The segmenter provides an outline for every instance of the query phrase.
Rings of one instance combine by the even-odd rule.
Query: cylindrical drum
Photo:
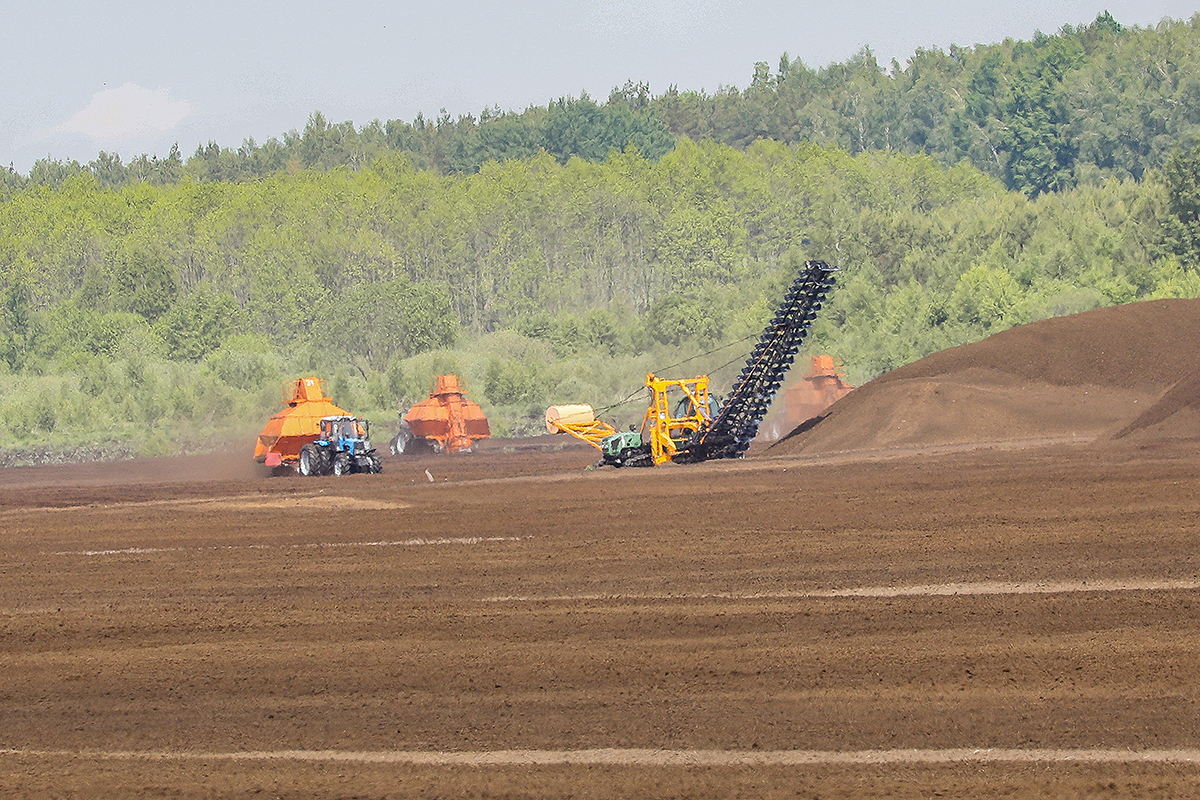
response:
[[[549,407],[546,412],[546,426],[549,433],[558,433],[564,430],[563,425],[588,425],[595,421],[594,409],[589,405],[585,404],[573,404],[569,405],[558,405]]]

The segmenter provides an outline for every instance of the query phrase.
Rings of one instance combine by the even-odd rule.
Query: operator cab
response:
[[[321,419],[320,427],[321,439],[325,441],[346,440],[356,440],[368,438],[369,424],[366,420],[361,420],[350,417],[326,417]]]

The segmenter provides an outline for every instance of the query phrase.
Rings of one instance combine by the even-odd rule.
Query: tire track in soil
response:
[[[204,761],[275,761],[364,763],[436,766],[553,766],[557,765],[600,766],[703,767],[996,763],[1007,762],[1034,763],[1200,763],[1200,749],[1129,750],[1125,749],[1012,749],[990,748],[905,749],[850,751],[820,751],[798,750],[764,751],[678,750],[601,748],[578,750],[418,751],[367,751],[299,750],[225,752],[155,751],[87,751],[0,749],[0,756],[86,758],[97,760]]]
[[[453,545],[468,546],[486,543],[520,541],[530,537],[499,536],[501,537],[460,537],[429,539],[419,538],[404,540],[356,542],[326,542],[274,545],[234,545],[155,548],[151,547],[139,547],[99,550],[67,551],[57,551],[47,554],[55,556],[71,556],[94,557],[120,555],[183,552],[253,550],[270,550],[283,549],[290,550],[381,547],[416,547]]]
[[[620,601],[720,600],[750,601],[757,600],[924,597],[941,596],[1063,594],[1070,593],[1161,591],[1184,591],[1200,589],[1200,579],[1168,580],[1140,579],[1111,579],[1082,581],[1004,582],[953,583],[928,585],[859,587],[839,589],[782,591],[747,593],[732,592],[680,593],[633,593],[558,595],[536,596],[532,595],[488,597],[482,601],[490,603],[526,603]]]

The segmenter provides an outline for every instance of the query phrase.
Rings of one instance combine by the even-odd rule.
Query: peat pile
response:
[[[836,403],[825,415],[802,425],[770,449],[772,454],[824,453],[874,449],[1110,438],[1158,439],[1200,436],[1200,300],[1159,300],[1099,309],[1076,315],[1045,320],[1005,331],[981,341],[943,351],[878,377]]]

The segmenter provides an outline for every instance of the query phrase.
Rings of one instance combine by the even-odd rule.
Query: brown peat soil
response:
[[[592,471],[593,450],[557,440],[490,441],[473,455],[386,458],[383,475],[313,478],[262,476],[242,451],[201,457],[0,470],[0,796],[7,798],[496,797],[662,798],[1191,797],[1200,795],[1200,382],[1193,374],[1200,334],[1200,304],[1169,300],[1038,323],[908,365],[854,391],[816,424],[741,461]]]

